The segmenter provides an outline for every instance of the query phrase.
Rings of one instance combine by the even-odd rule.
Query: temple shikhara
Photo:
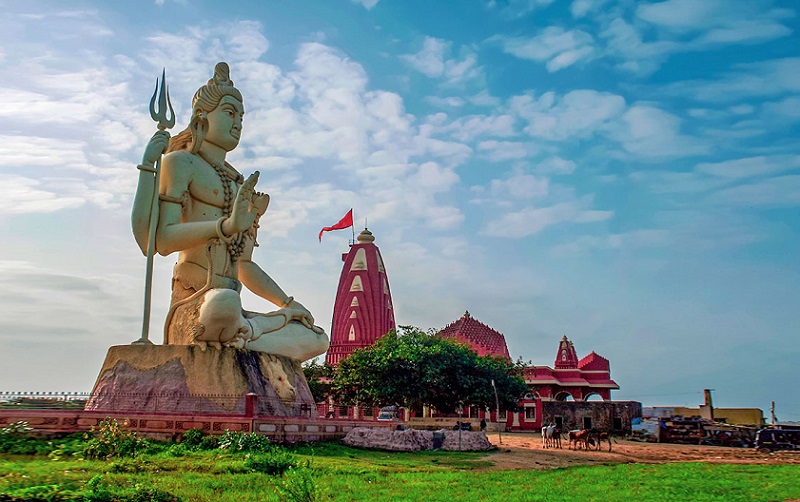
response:
[[[452,339],[456,341],[468,344],[479,356],[489,355],[502,357],[511,360],[504,336],[500,333],[472,317],[467,310],[464,315],[460,319],[449,324],[442,330],[438,333],[440,337]]]
[[[349,252],[342,255],[343,265],[334,306],[331,336],[331,344],[326,357],[326,362],[335,366],[355,350],[371,346],[376,340],[396,327],[392,301],[386,270],[378,246],[374,244],[375,238],[369,230],[365,229],[357,236],[357,243],[351,245]]]

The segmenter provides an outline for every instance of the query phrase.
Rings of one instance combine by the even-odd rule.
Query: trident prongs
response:
[[[157,127],[160,130],[171,128],[175,125],[175,114],[169,98],[168,88],[165,84],[165,69],[163,69],[161,81],[159,90],[159,82],[157,78],[156,83],[155,90],[150,102],[150,111],[152,119],[158,123]],[[155,105],[158,97],[158,109],[157,111]],[[168,108],[169,114],[167,113]]]

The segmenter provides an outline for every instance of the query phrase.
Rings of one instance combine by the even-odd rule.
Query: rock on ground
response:
[[[411,451],[430,450],[434,449],[434,432],[410,429],[404,430],[392,430],[385,428],[378,428],[374,429],[363,427],[359,427],[351,430],[343,440],[344,444],[355,447],[391,451]],[[494,448],[483,431],[461,431],[460,446],[459,444],[459,431],[442,430],[435,432],[444,436],[441,448],[450,451],[486,451]]]

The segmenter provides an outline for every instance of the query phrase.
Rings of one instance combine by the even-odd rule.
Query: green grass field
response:
[[[492,454],[481,453],[439,452],[398,453],[357,450],[333,443],[271,449],[269,454],[236,452],[218,449],[192,450],[180,445],[151,445],[134,456],[104,460],[80,459],[75,443],[47,456],[43,446],[39,455],[0,454],[0,501],[176,501],[218,501],[223,502],[315,500],[358,501],[575,501],[785,501],[800,498],[800,465],[735,465],[694,463],[609,465],[551,470],[491,470]],[[277,464],[268,461],[275,458],[293,466],[280,475],[265,474],[264,469]]]

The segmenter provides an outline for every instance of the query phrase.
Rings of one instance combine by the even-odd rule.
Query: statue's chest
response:
[[[238,184],[227,176],[222,177],[212,168],[196,173],[189,187],[189,192],[193,202],[198,202],[204,205],[211,206],[218,209],[221,216],[224,212],[228,214],[238,191]]]

